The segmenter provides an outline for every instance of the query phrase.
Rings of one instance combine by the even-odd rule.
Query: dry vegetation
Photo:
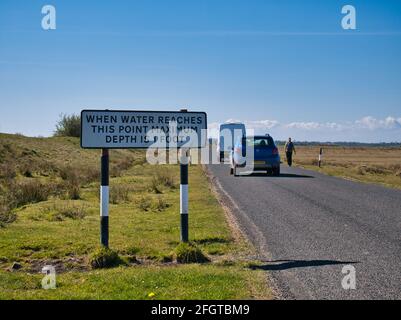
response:
[[[97,151],[83,151],[78,147],[79,141],[74,138],[63,137],[48,139],[41,138],[31,139],[20,136],[0,134],[0,226],[15,220],[14,210],[29,204],[41,202],[53,198],[58,198],[66,200],[79,200],[81,196],[81,191],[83,187],[99,180],[100,174],[96,155]],[[130,151],[116,151],[113,155],[111,166],[111,177],[118,177],[133,165],[135,153]],[[137,155],[136,159],[143,158],[143,155]]]
[[[318,170],[324,173],[364,182],[378,183],[392,187],[401,188],[401,148],[363,147],[322,146],[324,150],[322,168],[318,169],[318,155],[320,146],[296,146],[297,152],[294,158],[295,164],[310,169]],[[284,155],[283,149],[280,154]]]

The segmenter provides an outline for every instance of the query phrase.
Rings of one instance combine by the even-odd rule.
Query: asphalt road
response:
[[[401,299],[401,191],[374,185],[354,182],[296,168],[282,167],[282,177],[272,177],[260,175],[234,177],[229,175],[229,168],[225,165],[210,165],[208,168],[225,200],[232,210],[244,232],[260,251],[260,257],[263,262],[261,268],[268,271],[273,284],[278,289],[279,297],[286,299]],[[342,288],[343,268],[346,264],[355,267],[356,289],[346,290]]]

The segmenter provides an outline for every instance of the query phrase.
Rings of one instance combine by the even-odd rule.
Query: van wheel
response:
[[[234,176],[236,177],[240,176],[238,174],[238,169],[236,165],[235,164],[233,171]]]
[[[234,171],[234,170],[231,166],[230,168],[230,175],[233,175]]]

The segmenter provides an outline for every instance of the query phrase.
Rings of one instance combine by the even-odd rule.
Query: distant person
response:
[[[289,138],[285,145],[285,151],[288,165],[291,167],[292,165],[292,159],[293,153],[296,154],[295,147],[293,143],[291,138]]]

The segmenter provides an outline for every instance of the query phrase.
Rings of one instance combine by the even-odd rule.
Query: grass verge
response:
[[[78,139],[68,138],[35,139],[8,135],[0,135],[0,184],[2,194],[8,197],[12,183],[23,183],[39,184],[49,190],[45,197],[22,202],[7,211],[12,213],[12,219],[5,217],[0,230],[0,299],[148,299],[235,299],[272,298],[272,294],[266,283],[265,275],[262,271],[250,270],[243,258],[248,254],[248,247],[243,240],[234,238],[224,215],[223,210],[212,193],[207,179],[200,166],[190,166],[190,180],[189,233],[192,246],[184,251],[184,261],[191,264],[180,263],[179,229],[179,166],[151,166],[143,162],[143,152],[111,151],[111,164],[115,169],[110,181],[113,200],[110,208],[110,252],[99,252],[99,185],[97,171],[99,164],[99,153],[80,149]],[[57,287],[54,291],[41,289],[42,267],[49,264],[55,266],[57,273]],[[22,267],[14,271],[9,269],[16,262]],[[26,172],[26,163],[31,163],[29,175]],[[78,189],[70,193],[69,187]]]

